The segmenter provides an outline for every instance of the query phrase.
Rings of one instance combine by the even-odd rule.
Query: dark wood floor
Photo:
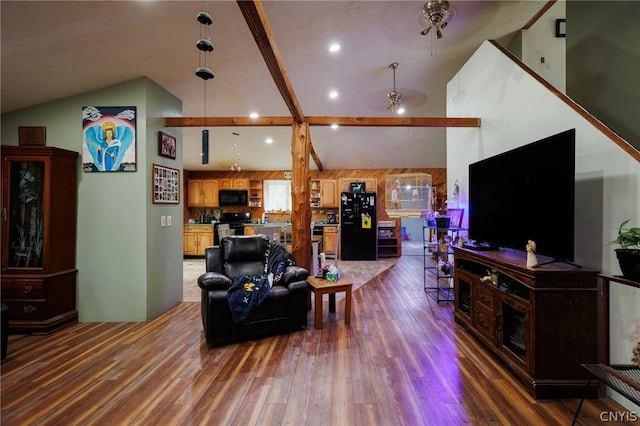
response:
[[[203,341],[199,303],[182,303],[149,323],[78,323],[47,336],[10,336],[8,357],[1,366],[1,420],[3,425],[127,425],[131,424],[152,425],[232,424],[237,425],[433,425],[494,424],[569,425],[579,401],[574,399],[536,401],[464,331],[453,323],[451,305],[437,303],[423,293],[422,256],[403,256],[392,269],[355,291],[351,326],[344,326],[341,310],[345,301],[338,302],[338,313],[329,315],[322,330],[314,330],[311,311],[308,330],[220,348],[208,348]],[[600,413],[626,411],[609,398],[585,401],[578,423],[584,425],[601,424]]]

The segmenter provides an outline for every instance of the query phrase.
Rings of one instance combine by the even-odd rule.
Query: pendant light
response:
[[[203,8],[206,10],[197,14],[196,18],[200,25],[200,37],[195,44],[199,52],[199,63],[194,74],[204,80],[204,116],[206,125],[207,111],[207,81],[215,77],[210,67],[211,63],[211,53],[214,49],[211,38],[210,28],[213,22],[211,16],[208,12],[207,4],[203,0]],[[201,140],[201,164],[209,164],[209,131],[203,128]]]

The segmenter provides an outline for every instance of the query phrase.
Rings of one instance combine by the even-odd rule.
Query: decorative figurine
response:
[[[538,264],[538,260],[535,254],[536,248],[536,243],[532,240],[528,240],[528,242],[526,246],[527,255],[527,259],[526,266],[529,267],[534,267]]]

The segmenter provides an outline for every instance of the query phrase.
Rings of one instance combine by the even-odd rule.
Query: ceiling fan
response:
[[[400,105],[400,101],[402,98],[402,93],[396,90],[396,80],[395,76],[397,67],[399,63],[395,62],[391,64],[390,63],[389,68],[393,70],[393,90],[387,94],[388,104],[386,108],[394,113],[403,114],[404,110]]]
[[[450,7],[449,2],[445,0],[434,0],[426,2],[418,15],[418,22],[423,28],[420,35],[428,35],[433,27],[434,29],[435,27],[437,40],[443,37],[441,30],[445,28],[453,17],[455,13],[454,9]]]

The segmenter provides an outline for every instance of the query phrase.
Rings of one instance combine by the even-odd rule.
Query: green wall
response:
[[[567,94],[614,131],[640,150],[640,122],[638,113],[640,109],[640,29],[640,1],[619,1],[589,2],[573,0],[567,0],[566,8],[567,18],[567,34],[566,38],[567,60]]]
[[[2,144],[17,145],[17,126],[46,126],[47,145],[60,147],[82,153],[82,106],[135,106],[137,110],[137,171],[113,173],[84,173],[81,169],[82,158],[78,164],[78,217],[77,228],[78,308],[80,321],[132,322],[151,319],[182,300],[182,203],[174,205],[156,205],[151,202],[151,163],[157,163],[182,170],[181,136],[172,129],[168,132],[178,137],[178,156],[175,161],[157,156],[157,131],[163,128],[163,116],[175,116],[181,114],[181,101],[147,78],[140,78],[132,81],[47,103],[2,115]],[[172,215],[173,227],[160,227],[160,215]]]

